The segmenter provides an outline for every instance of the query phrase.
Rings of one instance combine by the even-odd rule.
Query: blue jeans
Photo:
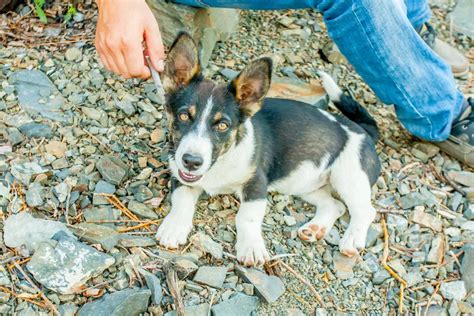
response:
[[[429,141],[443,141],[449,136],[453,120],[459,116],[463,101],[463,96],[457,89],[450,67],[426,45],[415,30],[430,18],[431,13],[426,0],[276,0],[272,1],[254,0],[174,0],[174,2],[199,7],[220,7],[250,9],[284,9],[313,8],[322,12],[330,36],[344,55],[383,102],[387,104],[394,104],[397,115],[404,127],[414,135]]]

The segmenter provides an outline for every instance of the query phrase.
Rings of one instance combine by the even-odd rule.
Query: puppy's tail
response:
[[[373,117],[369,114],[367,110],[351,97],[345,94],[332,78],[330,75],[322,71],[318,71],[318,74],[329,97],[336,107],[339,110],[348,118],[362,127],[371,138],[376,142],[379,136],[379,133],[377,125]]]

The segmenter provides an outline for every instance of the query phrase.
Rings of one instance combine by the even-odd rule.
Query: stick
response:
[[[388,231],[384,217],[382,217],[382,224],[384,236],[384,246],[382,262],[382,266],[388,271],[390,275],[396,279],[400,284],[400,288],[399,309],[399,314],[402,315],[403,313],[403,307],[404,291],[407,286],[407,282],[404,280],[386,263],[388,258],[389,252],[389,248]]]
[[[185,316],[185,310],[183,301],[181,295],[178,283],[178,278],[177,273],[172,266],[173,265],[167,265],[166,270],[166,279],[167,283],[170,293],[173,298],[174,303],[176,307],[177,315],[180,316]]]
[[[40,295],[45,302],[55,314],[60,316],[60,314],[58,310],[57,310],[55,306],[46,296],[37,286],[25,272],[22,267],[15,262],[12,263],[15,265],[16,269],[18,269],[24,277]]]
[[[325,307],[325,305],[321,297],[312,284],[299,274],[292,268],[287,264],[282,261],[278,262],[298,279],[303,283],[308,286],[310,290],[316,298],[316,299],[321,306],[324,307]]]

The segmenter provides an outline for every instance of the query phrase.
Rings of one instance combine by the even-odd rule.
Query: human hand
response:
[[[159,26],[145,0],[97,0],[99,15],[96,30],[95,46],[104,65],[108,70],[120,75],[125,78],[139,77],[145,79],[150,77],[150,72],[144,61],[143,50],[143,42],[145,42],[147,48],[147,52],[150,57],[154,68],[159,71],[163,71],[165,54]]]

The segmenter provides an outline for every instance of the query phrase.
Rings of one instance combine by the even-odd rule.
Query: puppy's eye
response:
[[[219,122],[217,126],[217,130],[221,132],[222,132],[226,131],[229,127],[228,123],[224,122]]]
[[[178,114],[178,117],[180,121],[185,122],[189,121],[190,119],[190,118],[189,114],[185,112],[182,112]]]

